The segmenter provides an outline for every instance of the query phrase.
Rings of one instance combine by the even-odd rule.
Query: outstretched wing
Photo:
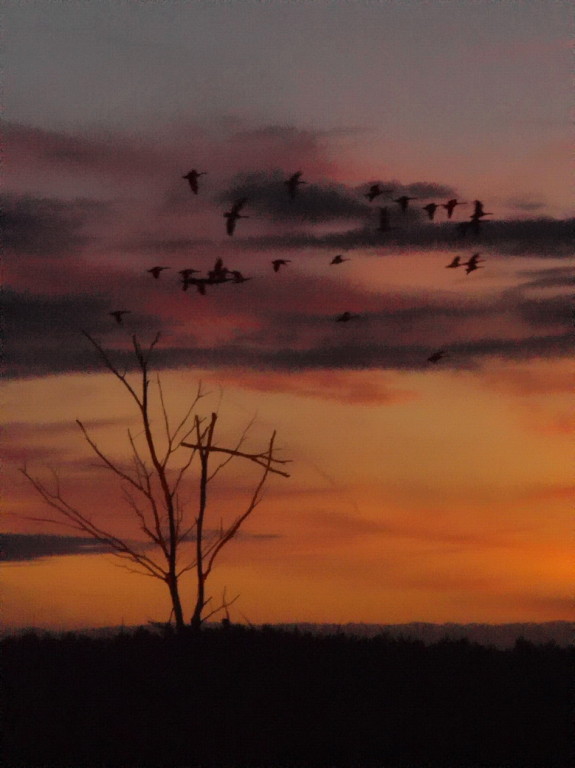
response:
[[[248,197],[243,197],[235,202],[232,207],[230,213],[234,216],[239,213],[239,212],[244,206],[247,201]]]
[[[227,219],[226,224],[226,230],[228,235],[233,235],[236,221],[236,217],[230,213],[225,215]]]

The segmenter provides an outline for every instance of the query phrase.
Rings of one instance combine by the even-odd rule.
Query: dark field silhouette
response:
[[[155,634],[142,630],[99,639],[72,634],[56,637],[31,634],[3,639],[5,765],[21,768],[145,767],[306,768],[436,768],[564,768],[571,763],[569,727],[572,699],[573,648],[532,644],[519,639],[511,650],[498,650],[464,641],[444,641],[427,646],[418,641],[381,636],[365,639],[340,634],[326,637],[267,628],[259,630],[230,626],[194,634]]]

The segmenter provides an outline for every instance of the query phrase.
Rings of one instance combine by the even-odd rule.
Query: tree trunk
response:
[[[181,632],[185,625],[180,597],[179,594],[177,578],[172,574],[170,574],[167,579],[168,588],[169,588],[176,628],[177,632]]]
[[[202,625],[202,619],[203,603],[198,600],[195,607],[194,612],[191,618],[190,624],[192,631],[197,632],[201,631]]]
[[[207,501],[208,470],[209,452],[211,448],[212,440],[216,419],[216,414],[212,414],[210,427],[207,434],[206,445],[200,447],[199,453],[201,466],[200,485],[200,495],[198,515],[196,522],[196,601],[191,620],[191,626],[194,631],[200,631],[202,623],[202,613],[205,606],[205,582],[206,576],[204,572],[203,555],[203,543],[204,534],[203,527]],[[198,442],[201,446],[199,427],[197,427]]]

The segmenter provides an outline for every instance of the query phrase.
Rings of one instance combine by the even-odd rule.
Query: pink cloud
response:
[[[301,169],[312,179],[335,175],[338,165],[329,156],[327,141],[320,133],[288,127],[271,127],[249,130],[236,125],[224,130],[189,123],[167,126],[151,135],[126,135],[109,131],[94,131],[76,135],[42,129],[9,122],[4,128],[8,159],[5,184],[8,189],[19,189],[22,173],[28,182],[27,191],[38,188],[47,172],[55,192],[62,190],[63,176],[72,175],[82,179],[87,173],[94,185],[105,178],[114,180],[117,189],[148,190],[157,196],[179,190],[181,199],[191,202],[191,192],[182,177],[192,166],[209,172],[200,184],[208,194],[220,189],[235,173],[281,169],[288,173]]]

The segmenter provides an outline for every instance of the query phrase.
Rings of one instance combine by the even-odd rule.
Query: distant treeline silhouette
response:
[[[499,650],[460,640],[439,642],[427,647],[420,641],[388,637],[358,638],[342,634],[325,637],[266,628],[258,630],[230,626],[198,634],[154,633],[143,630],[99,639],[73,634],[55,636],[31,634],[3,639],[5,765],[15,767],[94,768],[206,768],[218,766],[229,768],[447,768],[566,768],[571,756],[570,722],[574,649],[519,640],[512,649]]]

